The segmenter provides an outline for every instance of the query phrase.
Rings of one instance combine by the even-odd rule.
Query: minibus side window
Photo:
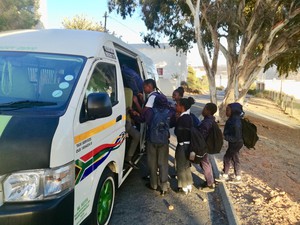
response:
[[[82,105],[80,116],[80,121],[81,123],[86,121],[87,117],[85,116],[87,115],[86,110],[86,104],[87,96],[92,93],[106,92],[110,97],[111,102],[113,106],[117,104],[118,103],[117,94],[117,84],[116,67],[115,65],[106,63],[98,63],[95,67],[95,68],[90,79],[85,93],[85,97],[83,102]]]

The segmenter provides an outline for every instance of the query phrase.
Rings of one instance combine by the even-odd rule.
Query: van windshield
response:
[[[27,110],[28,111],[48,111],[65,110],[66,107],[76,83],[86,61],[86,57],[55,54],[19,52],[14,52],[0,51],[0,112],[7,111]]]

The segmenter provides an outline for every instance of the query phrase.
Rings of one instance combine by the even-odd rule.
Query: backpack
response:
[[[209,133],[206,141],[208,149],[208,153],[211,154],[215,154],[220,153],[221,150],[223,145],[223,136],[222,132],[217,123],[217,122],[214,121],[212,125],[212,127]]]
[[[169,131],[170,125],[170,110],[167,108],[158,108],[154,107],[153,109],[152,107],[153,112],[153,116],[149,128],[149,140],[151,143],[158,144],[168,144],[170,135]]]
[[[208,148],[205,140],[198,128],[192,126],[190,130],[191,138],[190,142],[189,153],[191,152],[195,152],[196,155],[194,160],[192,161],[188,158],[191,162],[198,164],[199,164],[202,157],[208,152]],[[188,155],[189,157],[189,154]]]
[[[255,149],[255,145],[259,138],[257,134],[257,129],[256,125],[249,121],[250,120],[246,118],[242,118],[241,120],[242,124],[242,133],[244,144],[248,149],[253,148]]]
[[[199,119],[195,114],[191,113],[190,114],[191,116],[193,121],[191,122],[193,122],[193,126],[196,127],[198,127],[200,124],[200,120]]]
[[[122,65],[121,69],[124,85],[126,87],[130,88],[133,92],[134,95],[136,95],[139,93],[143,92],[143,81],[140,75],[134,70],[125,65]]]

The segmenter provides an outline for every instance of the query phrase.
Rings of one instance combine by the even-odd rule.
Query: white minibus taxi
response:
[[[129,139],[125,131],[126,112],[123,80],[120,65],[125,64],[136,71],[143,79],[150,78],[155,79],[155,71],[148,68],[154,68],[149,58],[114,36],[102,32],[55,29],[49,30],[25,30],[0,33],[0,225],[50,225],[107,224],[111,216],[115,197],[115,191],[122,183],[132,169],[124,163],[124,157]],[[144,126],[140,125],[141,138],[137,152],[142,151],[144,147]],[[134,160],[138,161],[140,156],[135,155]]]

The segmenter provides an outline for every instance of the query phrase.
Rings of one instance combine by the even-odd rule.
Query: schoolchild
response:
[[[179,102],[182,97],[183,99],[184,93],[184,88],[180,86],[181,87],[179,87],[173,91],[172,97],[173,101],[174,99],[175,105],[179,103],[177,102]]]
[[[176,112],[180,114],[176,122],[175,128],[174,132],[177,137],[177,146],[175,152],[175,159],[177,175],[178,183],[178,192],[183,192],[181,193],[187,194],[191,192],[193,183],[191,169],[190,170],[191,164],[187,158],[188,149],[189,149],[191,135],[190,134],[190,130],[193,125],[192,119],[190,115],[190,107],[195,103],[194,98],[191,97],[187,98],[181,98],[176,106]]]
[[[161,144],[155,144],[150,141],[151,123],[154,116],[154,112],[153,108],[155,103],[157,104],[156,107],[168,107],[168,102],[159,102],[155,101],[156,96],[157,92],[157,88],[155,80],[151,79],[144,80],[144,91],[148,97],[142,112],[138,117],[134,117],[136,121],[142,122],[146,122],[147,125],[146,140],[147,162],[150,174],[150,183],[145,184],[149,189],[156,190],[160,187],[160,191],[162,196],[166,194],[169,187],[168,176],[168,165],[169,147],[169,143]],[[172,118],[172,111],[170,111],[169,117]],[[169,139],[169,133],[167,137]]]
[[[133,97],[133,93],[132,89],[126,87],[124,88],[126,107],[126,112],[127,110],[126,118],[125,129],[128,134],[130,138],[129,140],[130,144],[129,143],[128,149],[125,156],[125,163],[135,169],[139,169],[139,167],[132,161],[133,155],[134,155],[140,140],[140,133],[138,129],[134,126],[133,122],[129,113],[130,110],[132,110]]]
[[[172,96],[173,102],[174,100],[173,107],[176,112],[176,106],[179,102],[182,97],[183,99],[184,94],[184,90],[183,87],[179,86],[181,87],[179,87],[173,91]],[[178,118],[180,114],[178,113],[176,113],[176,117]]]
[[[244,114],[241,103],[230,103],[226,108],[226,115],[228,119],[225,124],[224,130],[223,135],[224,133],[224,138],[228,143],[228,148],[223,158],[223,174],[220,175],[219,179],[215,179],[218,181],[225,181],[229,180],[229,175],[228,175],[230,167],[232,160],[234,171],[234,179],[230,182],[237,183],[241,182],[241,172],[240,165],[239,152],[243,145],[241,116]]]
[[[202,111],[202,115],[204,118],[201,122],[199,127],[198,128],[204,139],[207,140],[208,136],[211,131],[215,118],[213,115],[215,114],[217,110],[217,106],[213,103],[207,103],[203,109]],[[205,179],[206,181],[206,185],[200,189],[201,191],[206,192],[211,192],[215,190],[214,179],[213,175],[212,168],[209,158],[209,154],[205,154],[201,159],[200,161],[200,165],[203,170]]]

